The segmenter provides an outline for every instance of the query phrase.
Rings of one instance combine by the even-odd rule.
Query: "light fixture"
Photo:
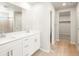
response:
[[[62,6],[66,6],[67,4],[66,3],[62,3]]]

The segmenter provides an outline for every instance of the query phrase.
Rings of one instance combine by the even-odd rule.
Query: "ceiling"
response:
[[[77,3],[78,2],[51,2],[53,6],[54,6],[56,10],[69,8],[76,7]],[[21,12],[23,10],[21,8],[17,6],[7,2],[0,2],[1,6],[3,3],[4,7],[5,7],[13,10],[17,12]],[[28,4],[35,5],[33,4],[38,4],[40,2],[31,2]],[[64,5],[63,7],[62,3],[66,3],[65,7]]]
[[[76,7],[77,3],[78,2],[52,2],[52,4],[55,8],[55,9],[59,10],[60,9],[64,9],[69,8]],[[66,3],[66,5],[64,6],[61,4]]]
[[[0,2],[0,5],[2,5],[6,8],[11,9],[16,12],[21,12],[23,10],[21,8],[17,6],[7,2]]]
[[[77,3],[78,2],[50,2],[55,8],[56,10],[69,8],[76,7]],[[29,4],[34,5],[40,3],[40,2],[29,2]],[[64,6],[61,4],[66,3],[66,5]],[[41,3],[42,3],[43,2],[41,2]]]

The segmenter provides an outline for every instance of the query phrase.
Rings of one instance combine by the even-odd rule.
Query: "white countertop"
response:
[[[4,34],[7,36],[0,38],[0,45],[1,45],[8,42],[20,39],[21,38],[27,37],[36,33],[39,33],[37,32],[32,32],[28,33],[25,31],[19,31],[21,32],[16,32]]]

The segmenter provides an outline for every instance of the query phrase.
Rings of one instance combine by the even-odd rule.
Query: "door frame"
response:
[[[71,11],[61,11],[63,12],[59,12],[59,17],[58,21],[60,22],[60,17],[60,13],[65,12],[69,12],[70,16],[69,14],[70,24],[70,26],[69,24],[70,28],[69,27],[70,34],[69,32],[70,37],[70,41],[71,41]],[[59,34],[60,36],[60,24],[59,22]],[[60,38],[61,37],[59,37],[59,38]]]
[[[57,11],[56,10],[55,21],[55,26],[54,24],[55,31],[55,35],[54,33],[55,37],[55,44],[57,40],[58,42],[59,40],[59,16],[60,12],[65,12],[69,11],[70,13],[70,20],[71,18],[71,12],[72,11],[68,10],[59,11],[61,10]],[[71,28],[72,30],[71,26],[71,22],[70,24],[70,42],[71,40],[71,36],[72,38],[71,33]],[[58,34],[57,32],[58,30]],[[56,19],[56,17],[57,17],[57,18]]]

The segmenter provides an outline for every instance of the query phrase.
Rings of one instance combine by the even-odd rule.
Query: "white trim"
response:
[[[79,47],[77,47],[78,52],[79,51]]]
[[[75,42],[71,40],[70,43],[73,44],[77,44]]]

